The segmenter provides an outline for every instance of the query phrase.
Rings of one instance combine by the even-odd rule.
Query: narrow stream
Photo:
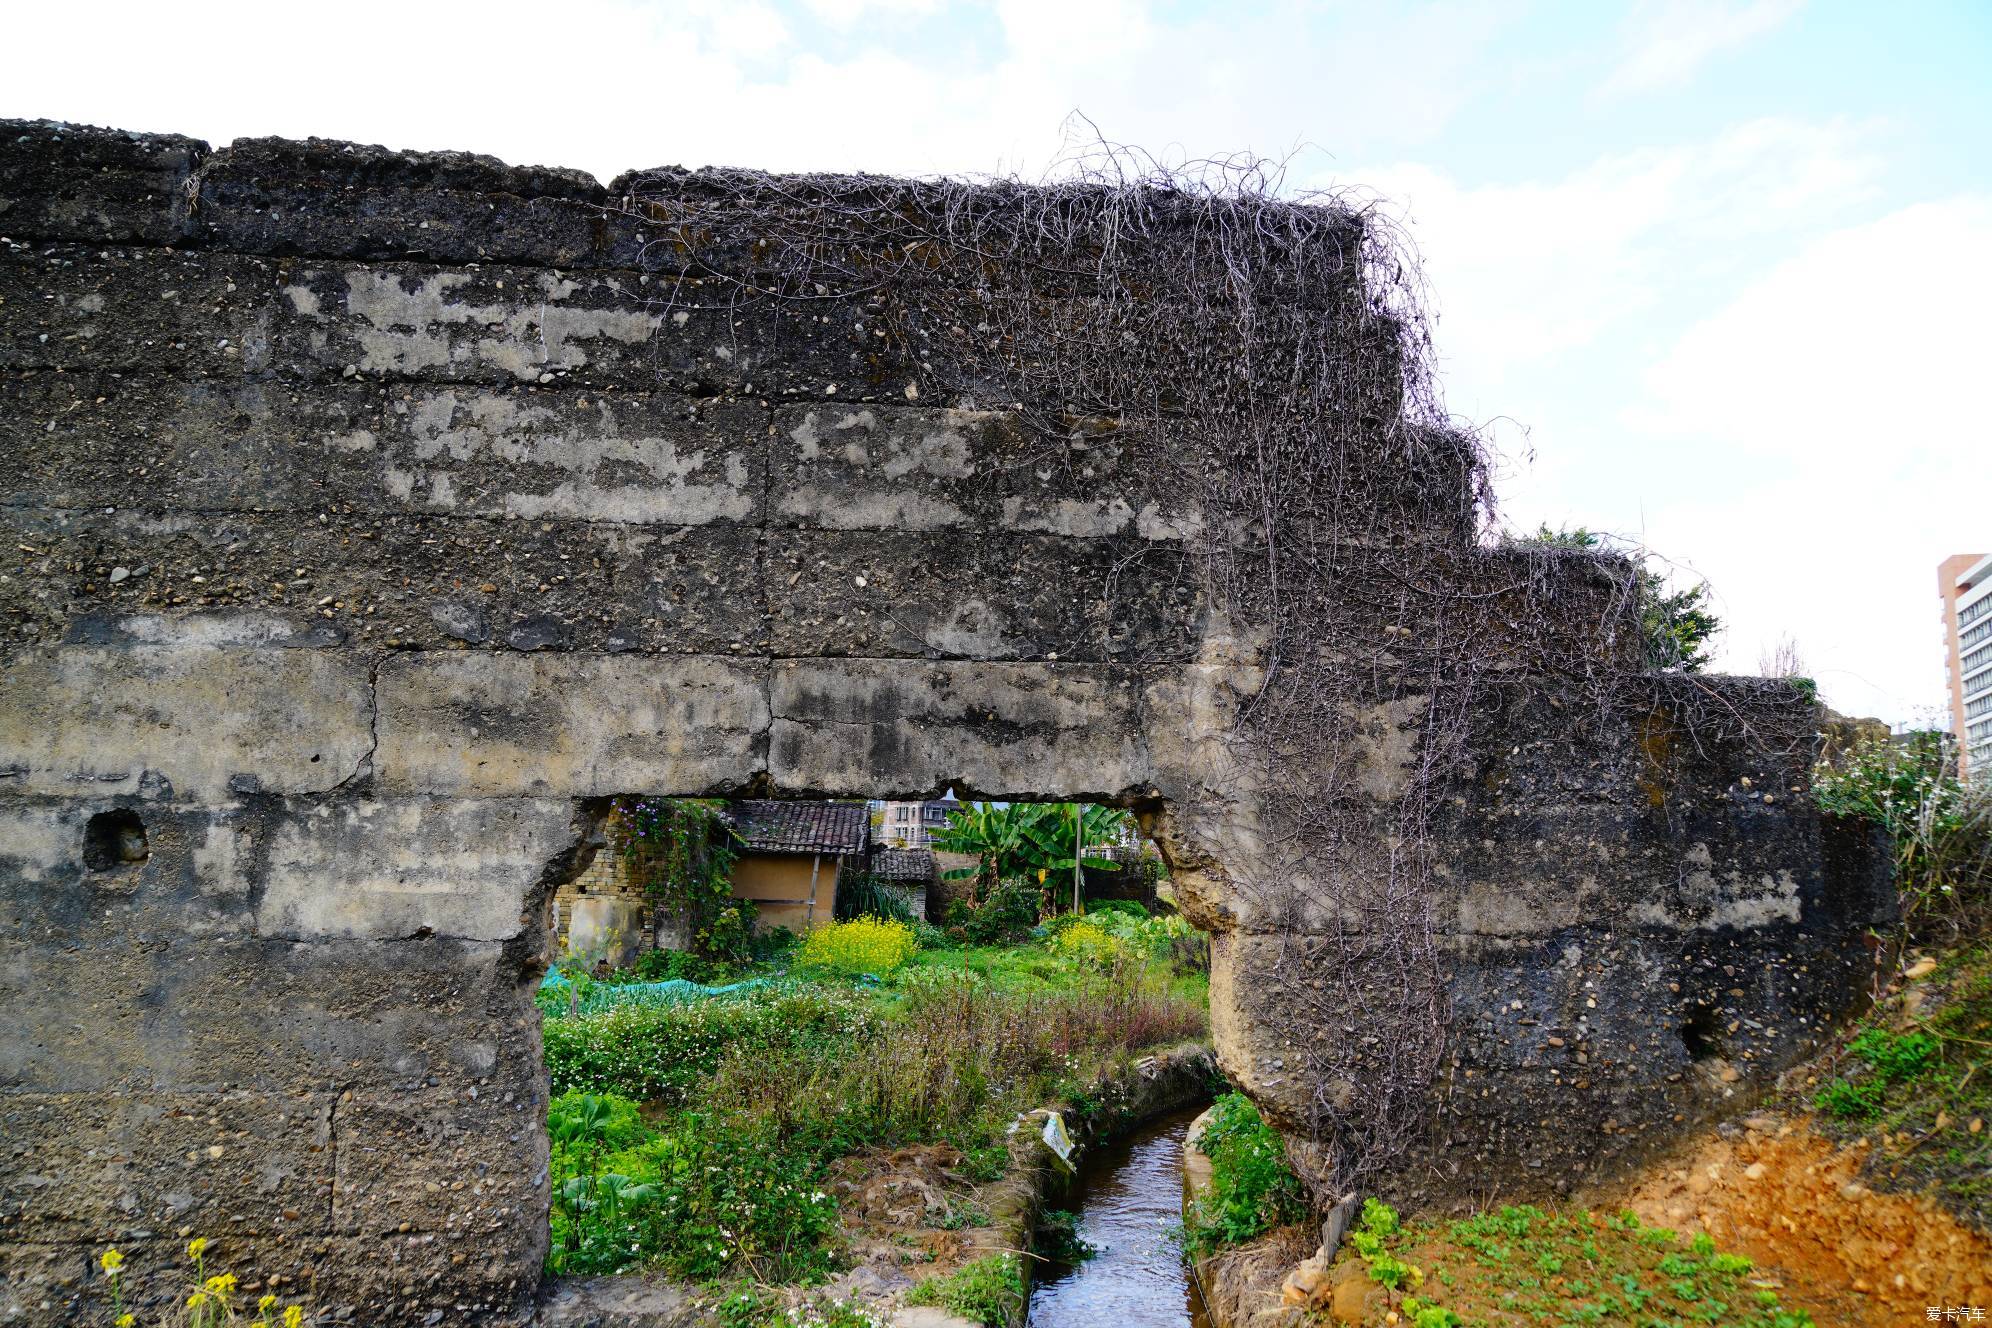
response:
[[[1188,1127],[1202,1108],[1193,1107],[1161,1118],[1108,1145],[1093,1150],[1083,1161],[1078,1179],[1064,1206],[1079,1213],[1078,1234],[1100,1253],[1076,1265],[1040,1264],[1030,1298],[1026,1328],[1208,1328],[1208,1321],[1172,1233],[1183,1212],[1182,1152]]]

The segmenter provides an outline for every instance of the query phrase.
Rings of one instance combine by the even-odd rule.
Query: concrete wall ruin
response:
[[[746,337],[726,301],[658,295],[653,234],[584,175],[333,143],[242,142],[219,152],[187,139],[13,121],[0,127],[0,511],[10,548],[0,579],[0,1317],[59,1324],[101,1293],[89,1260],[114,1239],[140,1268],[171,1265],[186,1232],[226,1240],[229,1260],[369,1324],[501,1321],[533,1292],[546,1242],[545,1087],[531,990],[545,962],[547,900],[578,869],[603,799],[619,793],[1091,796],[1145,807],[1214,946],[1213,1017],[1224,1067],[1298,1137],[1328,1104],[1372,1091],[1304,1074],[1311,1044],[1364,1040],[1363,995],[1323,965],[1348,925],[1305,884],[1388,877],[1387,835],[1309,847],[1298,893],[1258,894],[1244,865],[1270,851],[1261,790],[1224,744],[1266,666],[1251,635],[1213,611],[1185,546],[1205,516],[1166,478],[1168,438],[1073,435],[1053,458],[1003,397],[948,387],[866,325],[872,295],[779,313],[779,336]],[[1558,641],[1562,672],[1508,671],[1474,692],[1466,754],[1435,805],[1432,909],[1454,1028],[1415,1149],[1386,1184],[1409,1197],[1553,1193],[1638,1156],[1729,1086],[1748,1091],[1859,998],[1862,927],[1888,904],[1867,840],[1821,823],[1802,794],[1816,711],[1781,683],[1642,678],[1601,708],[1572,684],[1601,652],[1611,577],[1575,556],[1544,573],[1586,628]],[[1319,796],[1383,808],[1404,795],[1429,711],[1396,694],[1347,698],[1361,739]],[[1513,559],[1454,522],[1403,546],[1430,573],[1488,584],[1483,635],[1526,632],[1497,608]],[[1448,478],[1369,475],[1379,498]]]

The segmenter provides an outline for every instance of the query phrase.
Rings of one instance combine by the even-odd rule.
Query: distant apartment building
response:
[[[1947,645],[1947,668],[1953,733],[1957,736],[1961,777],[1992,778],[1992,554],[1961,554],[1945,559],[1939,570]]]
[[[923,801],[885,801],[881,803],[883,817],[875,837],[881,843],[896,848],[929,848],[933,835],[944,828],[949,812],[960,808],[961,804],[953,798]]]

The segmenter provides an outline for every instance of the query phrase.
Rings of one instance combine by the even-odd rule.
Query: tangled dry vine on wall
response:
[[[1481,439],[1446,419],[1433,376],[1416,261],[1383,213],[1332,193],[1284,197],[1279,167],[1244,156],[1170,168],[1128,149],[1104,148],[1066,163],[1053,184],[666,170],[634,177],[620,206],[646,229],[650,293],[668,310],[725,308],[740,345],[777,351],[807,324],[849,318],[874,347],[855,395],[895,398],[909,380],[923,403],[1013,410],[1028,426],[1031,453],[1017,464],[1065,473],[1083,494],[1083,467],[1105,446],[1136,456],[1158,492],[1189,497],[1181,535],[1209,615],[1263,666],[1262,684],[1239,704],[1229,743],[1237,769],[1260,802],[1266,839],[1253,860],[1224,862],[1231,889],[1251,901],[1252,928],[1281,936],[1281,972],[1269,975],[1322,1035],[1301,1051],[1314,1096],[1311,1120],[1283,1122],[1311,1138],[1317,1195],[1361,1185],[1398,1159],[1428,1122],[1433,1084],[1449,1057],[1445,959],[1435,923],[1432,826],[1465,755],[1469,725],[1494,682],[1519,666],[1601,681],[1637,626],[1630,563],[1541,548],[1490,573],[1479,542],[1492,506]],[[1416,732],[1415,755],[1388,798],[1365,797],[1380,723]],[[1571,608],[1561,559],[1583,559],[1610,588]],[[1570,648],[1572,614],[1584,617],[1588,644]]]

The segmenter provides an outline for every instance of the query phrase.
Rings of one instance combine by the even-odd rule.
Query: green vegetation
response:
[[[1002,881],[1035,882],[1055,897],[1069,899],[1075,866],[1105,869],[1114,864],[1094,851],[1103,846],[1135,843],[1134,821],[1126,810],[1089,804],[1055,803],[972,803],[949,813],[947,826],[932,838],[934,848],[977,857],[977,867],[951,870],[949,877],[978,879],[978,895]]]
[[[1928,974],[1908,984],[1917,1001],[1889,1000],[1869,1013],[1812,1096],[1825,1129],[1844,1138],[1863,1136],[1875,1146],[1866,1168],[1881,1183],[1895,1188],[1930,1190],[1968,1221],[1992,1226],[1992,941],[1981,941],[1951,953]]]
[[[1111,941],[1112,952],[1082,961],[1057,945],[1058,928],[1035,928],[1015,947],[915,949],[915,929],[874,917],[820,928],[783,961],[727,966],[724,976],[750,982],[734,995],[632,1005],[577,1016],[563,996],[543,1001],[546,1058],[556,1098],[549,1112],[555,1208],[550,1274],[655,1269],[693,1281],[725,1283],[744,1278],[813,1286],[839,1266],[844,1238],[828,1172],[835,1159],[860,1150],[946,1142],[964,1155],[957,1175],[988,1181],[1006,1167],[1005,1129],[1020,1111],[1062,1099],[1084,1108],[1084,1090],[1101,1070],[1150,1048],[1206,1035],[1206,978],[1177,968],[1169,939],[1186,930],[1179,920],[1151,919],[1122,908],[1083,923]],[[992,1264],[954,1275],[937,1303],[990,1305],[1001,1269]],[[792,1298],[743,1323],[836,1322],[837,1306],[816,1305],[798,1320]],[[661,973],[694,972],[689,961],[647,957],[642,967]]]
[[[1705,1233],[1686,1241],[1665,1229],[1643,1228],[1631,1213],[1613,1217],[1584,1212],[1552,1213],[1531,1206],[1507,1207],[1449,1223],[1402,1224],[1391,1207],[1371,1198],[1349,1237],[1347,1258],[1358,1259],[1383,1296],[1371,1295],[1369,1324],[1398,1323],[1418,1328],[1455,1328],[1459,1325],[1561,1325],[1624,1324],[1639,1328],[1812,1328],[1809,1313],[1783,1307],[1773,1286],[1753,1283],[1750,1259],[1718,1251]]]
[[[1640,553],[1634,583],[1640,609],[1645,668],[1657,670],[1702,671],[1710,661],[1709,647],[1722,624],[1710,609],[1711,589],[1705,580],[1680,590],[1669,589],[1669,573],[1653,565],[1648,555]],[[1526,542],[1567,549],[1606,550],[1614,547],[1609,537],[1586,529],[1556,530],[1545,524]]]
[[[1094,1257],[1099,1251],[1079,1234],[1077,1213],[1049,1208],[1039,1215],[1033,1238],[1033,1248],[1037,1255],[1053,1262],[1073,1265]]]
[[[964,1265],[951,1274],[921,1283],[907,1296],[910,1304],[937,1306],[989,1328],[1005,1328],[1023,1305],[1024,1288],[1018,1256],[1008,1252],[987,1256]]]
[[[1250,1240],[1276,1226],[1300,1220],[1307,1212],[1302,1186],[1286,1162],[1280,1134],[1264,1122],[1252,1102],[1242,1094],[1231,1093],[1218,1098],[1198,1145],[1212,1163],[1211,1188],[1185,1212],[1184,1247],[1195,1255],[1205,1255],[1218,1248]]]
[[[717,1321],[721,1328],[885,1328],[878,1319],[856,1304],[819,1297],[809,1299],[797,1308],[789,1308],[778,1293],[767,1287],[742,1287],[725,1297],[717,1307]]]
[[[1902,991],[1872,1009],[1825,1071],[1811,1099],[1829,1133],[1867,1138],[1874,1146],[1864,1168],[1882,1186],[1930,1191],[1967,1221],[1992,1227],[1992,938],[1992,789],[1957,780],[1954,748],[1948,734],[1922,732],[1898,736],[1870,734],[1820,764],[1814,775],[1814,795],[1823,811],[1868,819],[1885,828],[1893,843],[1896,886],[1902,910],[1901,940],[1953,947],[1941,960],[1924,960],[1911,967]]]
[[[1865,737],[1821,764],[1814,774],[1814,796],[1823,811],[1873,820],[1887,831],[1894,846],[1896,886],[1901,899],[1904,929],[1909,935],[1948,939],[1980,933],[1992,922],[1992,789],[1958,780],[1954,747],[1947,734],[1931,731],[1895,736],[1877,734]]]
[[[724,818],[724,802],[704,799],[626,797],[617,799],[608,824],[613,845],[659,909],[679,914],[685,921],[697,955],[740,961],[751,957],[756,909],[750,901],[732,899],[731,871],[737,856],[738,840]]]

